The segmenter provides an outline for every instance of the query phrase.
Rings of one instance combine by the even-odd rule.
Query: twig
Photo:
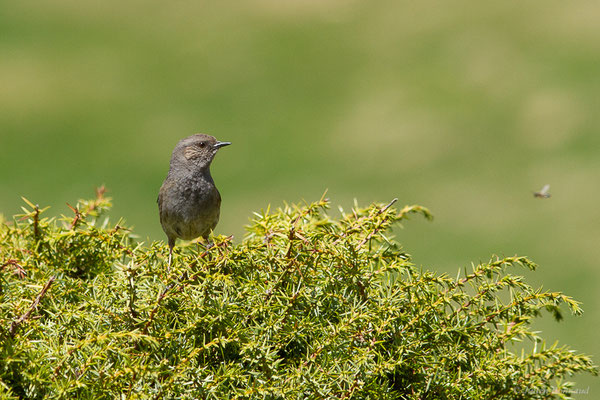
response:
[[[16,259],[8,259],[4,264],[0,265],[0,271],[2,271],[5,267],[9,265],[13,266],[13,273],[19,277],[21,279],[23,279],[27,274],[27,273],[23,266],[20,265]]]
[[[139,316],[135,308],[136,296],[135,275],[135,271],[131,268],[127,268],[128,276],[128,280],[129,298],[128,305],[130,312],[132,318],[135,319]]]
[[[84,215],[76,208],[72,206],[68,203],[66,203],[69,208],[74,212],[75,216],[70,226],[70,229],[73,230],[77,225],[79,221],[83,219]]]
[[[155,306],[151,311],[148,319],[143,329],[143,333],[146,334],[148,333],[148,329],[152,322],[153,322],[154,316],[158,309],[162,301],[166,296],[167,292],[174,286],[171,284],[164,289],[158,298]]]
[[[290,271],[291,267],[295,265],[294,260],[296,259],[292,257],[293,247],[293,243],[294,239],[302,237],[296,233],[296,225],[303,214],[300,214],[292,223],[288,235],[289,245],[285,257],[288,261],[288,264],[284,271],[280,274],[277,280],[271,288],[267,289],[265,299],[265,301],[269,300],[273,294],[275,289],[279,286],[283,279],[288,273]],[[296,270],[299,274],[302,280],[304,275],[296,264]]]
[[[159,296],[157,302],[155,306],[151,311],[149,315],[148,319],[143,329],[143,333],[147,335],[149,326],[152,324],[155,314],[160,306],[161,303],[166,296],[169,291],[175,287],[176,283],[175,281],[165,287]],[[187,278],[187,273],[185,270],[182,275],[178,279],[177,277],[177,282],[182,282]],[[184,283],[180,283],[177,289],[182,290],[184,286]]]
[[[398,198],[394,198],[393,200],[380,210],[379,209],[379,214],[380,214],[386,211],[394,204],[397,202]]]
[[[148,330],[154,319],[154,317],[159,308],[161,303],[170,291],[175,288],[179,291],[183,290],[189,283],[184,281],[189,278],[188,277],[187,271],[184,271],[183,274],[178,277],[176,281],[166,286],[161,293],[158,298],[156,304],[152,310],[151,310],[147,320],[142,330],[144,334],[148,334]],[[214,247],[218,248],[227,245],[231,240],[234,236],[227,236],[224,241],[207,248],[199,257],[203,258],[208,254],[209,250]],[[198,277],[199,273],[190,276],[189,281],[194,281]]]
[[[35,213],[33,218],[34,226],[34,237],[37,239],[39,239],[40,234],[39,225],[39,220],[40,210],[38,205],[36,203],[35,208]]]
[[[381,222],[378,226],[365,237],[358,246],[359,248],[361,247],[371,239],[379,230],[380,229],[383,222]],[[389,208],[399,199],[395,198],[393,200],[381,209],[379,210],[377,215],[379,215],[383,213],[389,209]]]
[[[96,194],[96,198],[94,202],[92,202],[91,206],[90,204],[89,211],[92,211],[96,209],[96,208],[100,203],[100,202],[104,200],[104,194],[106,191],[106,189],[104,185],[101,186],[96,188],[95,190]]]
[[[12,339],[15,336],[18,329],[21,324],[25,321],[29,319],[32,313],[37,307],[55,279],[53,275],[46,283],[32,304],[30,308],[26,313],[22,315],[16,320],[12,322],[9,330],[9,334]]]

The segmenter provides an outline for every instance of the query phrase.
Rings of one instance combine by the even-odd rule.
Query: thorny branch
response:
[[[361,247],[371,239],[381,228],[383,222],[384,221],[380,222],[376,228],[372,231],[360,242],[358,246],[359,248]],[[398,199],[394,198],[391,202],[378,211],[377,215],[379,215],[383,213],[393,205]]]
[[[174,282],[166,286],[161,293],[158,298],[155,306],[150,312],[148,319],[145,324],[142,331],[146,334],[148,333],[148,327],[152,324],[155,315],[159,308],[161,303],[170,291],[177,285],[176,291],[180,291],[190,283],[188,282],[183,282],[187,277],[187,272],[185,272],[177,279],[177,283]],[[215,245],[216,246],[223,246],[227,244],[232,240],[233,236],[228,236],[230,237],[226,237],[224,241]],[[208,250],[206,250],[198,256],[201,258],[205,257],[208,253]],[[198,274],[195,274],[190,277],[189,281],[194,281],[198,276]]]
[[[26,313],[22,315],[16,320],[11,323],[9,330],[9,334],[12,339],[15,336],[18,329],[21,324],[25,321],[29,319],[32,313],[38,306],[42,299],[45,295],[56,278],[53,275],[46,283],[32,304],[30,308]]]

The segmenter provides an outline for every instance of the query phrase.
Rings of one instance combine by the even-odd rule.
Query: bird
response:
[[[209,235],[215,228],[219,220],[220,214],[221,196],[210,173],[210,166],[218,150],[231,144],[231,142],[218,141],[214,136],[198,133],[180,140],[176,145],[171,155],[169,171],[159,191],[157,200],[161,225],[167,237],[169,249],[168,268],[170,269],[174,245],[177,239],[191,240],[200,237],[207,241]]]
[[[533,193],[534,197],[537,198],[550,198],[551,196],[551,194],[549,192],[550,185],[546,183],[540,191],[536,192]]]

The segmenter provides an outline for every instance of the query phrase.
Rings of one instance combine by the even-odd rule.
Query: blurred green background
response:
[[[418,266],[455,275],[459,269],[487,259],[492,255],[528,255],[541,266],[537,272],[525,274],[534,285],[564,292],[583,302],[585,316],[556,323],[548,315],[537,323],[544,339],[557,340],[600,361],[600,344],[595,333],[600,326],[600,242],[600,118],[598,110],[600,84],[600,2],[567,2],[554,0],[489,2],[453,1],[264,0],[228,2],[180,1],[85,2],[70,0],[3,2],[0,8],[0,212],[7,216],[20,212],[21,196],[51,208],[50,214],[70,213],[65,203],[92,196],[94,187],[105,183],[114,202],[113,219],[123,216],[142,239],[163,240],[155,200],[167,171],[171,149],[180,138],[201,131],[234,143],[219,153],[211,170],[224,199],[218,234],[234,234],[239,241],[252,211],[288,202],[317,200],[327,188],[337,216],[337,204],[348,210],[355,198],[361,206],[398,197],[400,205],[417,203],[429,207],[436,217],[432,224],[416,217],[395,233]],[[575,377],[579,389],[591,388],[587,398],[600,397],[598,378]],[[551,183],[551,199],[534,199],[531,192]]]

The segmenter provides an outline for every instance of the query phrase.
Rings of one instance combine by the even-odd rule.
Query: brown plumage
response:
[[[169,172],[160,189],[157,201],[158,205],[161,225],[168,238],[169,252],[169,267],[171,263],[173,247],[177,238],[189,240],[199,237],[206,239],[219,221],[221,198],[210,173],[210,166],[219,148],[229,145],[231,142],[219,142],[212,136],[204,134],[195,134],[179,141],[175,147],[171,156]]]

